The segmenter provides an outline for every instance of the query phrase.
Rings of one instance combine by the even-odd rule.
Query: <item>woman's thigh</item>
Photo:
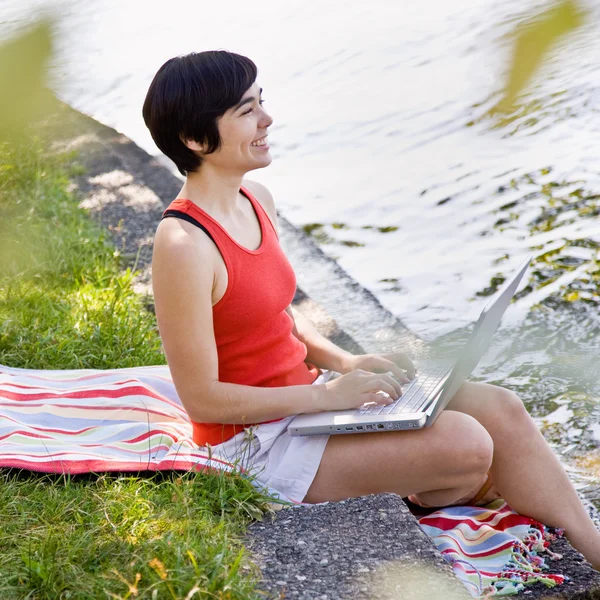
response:
[[[476,483],[489,468],[493,453],[493,442],[484,427],[469,415],[455,411],[443,411],[431,427],[415,431],[404,431],[330,436],[318,470],[305,498],[305,502],[333,501],[375,493],[392,492],[404,497],[410,494],[433,490],[453,488]]]

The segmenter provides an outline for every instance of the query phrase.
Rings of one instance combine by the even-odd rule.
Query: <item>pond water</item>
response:
[[[509,34],[528,13],[549,5],[541,0],[476,0],[350,3],[265,0],[259,4],[230,0],[227,4],[177,0],[167,3],[109,0],[63,1],[1,0],[0,38],[45,12],[57,14],[58,43],[52,75],[54,87],[66,102],[125,133],[152,154],[157,152],[141,120],[141,105],[152,75],[168,57],[194,50],[225,48],[248,55],[257,63],[267,107],[275,119],[270,135],[274,164],[252,176],[269,186],[283,215],[312,235],[321,247],[418,335],[453,347],[461,341],[490,295],[527,254],[533,254],[533,266],[475,378],[500,384],[518,392],[591,500],[600,495],[594,484],[599,478],[600,323],[598,319],[600,268],[600,89],[600,6],[589,3],[586,25],[563,40],[525,94],[521,110],[502,120],[485,115],[499,98],[511,48]]]

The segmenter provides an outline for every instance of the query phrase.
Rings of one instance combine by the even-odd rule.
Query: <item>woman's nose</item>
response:
[[[261,121],[261,126],[266,128],[270,126],[273,122],[273,118],[263,109],[263,113]]]

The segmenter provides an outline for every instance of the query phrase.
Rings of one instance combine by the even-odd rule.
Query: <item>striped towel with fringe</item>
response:
[[[548,547],[553,540],[563,535],[565,530],[549,528],[533,519],[514,512],[503,499],[499,499],[483,507],[460,506],[443,508],[419,519],[419,524],[426,534],[432,538],[438,549],[452,566],[455,573],[474,597],[487,598],[519,594],[529,584],[541,582],[552,588],[569,578],[562,575],[544,572],[548,568],[540,552],[553,559],[562,558],[559,554],[552,552]]]
[[[13,368],[0,365],[0,467],[10,467],[40,472],[73,474],[117,471],[200,470],[234,471],[237,467],[193,443],[191,422],[178,397],[167,365],[105,370],[44,370]],[[541,573],[545,561],[536,554],[547,545],[552,536],[545,526],[514,512],[500,499],[486,508],[451,507],[440,510],[420,519],[420,525],[450,562],[458,576],[474,596],[506,595],[518,593],[527,583],[539,580],[553,586],[565,580],[563,576]],[[282,502],[290,501],[274,490],[266,489]]]

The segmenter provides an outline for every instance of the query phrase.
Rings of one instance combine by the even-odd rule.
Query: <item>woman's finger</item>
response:
[[[410,380],[404,372],[397,365],[393,366],[389,365],[390,370],[384,373],[380,376],[382,376],[390,378],[394,385],[398,385],[400,390],[402,385],[410,382]]]
[[[394,364],[394,367],[391,371],[394,377],[402,383],[404,384],[410,382],[410,379],[405,371],[404,372],[401,368]]]
[[[378,391],[376,392],[369,392],[369,398],[373,398],[372,402],[373,402],[377,405],[386,405],[390,404],[395,401],[393,397],[386,393],[382,391]]]
[[[402,395],[402,390],[401,383],[394,377],[385,374],[382,376],[384,379],[384,381],[393,386],[393,387],[397,392],[400,395]],[[406,376],[404,376],[404,379],[406,379]]]
[[[369,386],[367,387],[366,391],[371,392],[376,392],[381,391],[389,395],[394,401],[398,399],[402,394],[401,388],[398,383],[391,378],[389,378],[393,383],[389,381],[379,378],[370,382]]]
[[[406,370],[406,374],[410,380],[414,379],[416,370],[414,365],[410,358],[404,353],[395,353],[393,354],[385,355],[388,360],[389,360],[399,367],[401,367]]]

